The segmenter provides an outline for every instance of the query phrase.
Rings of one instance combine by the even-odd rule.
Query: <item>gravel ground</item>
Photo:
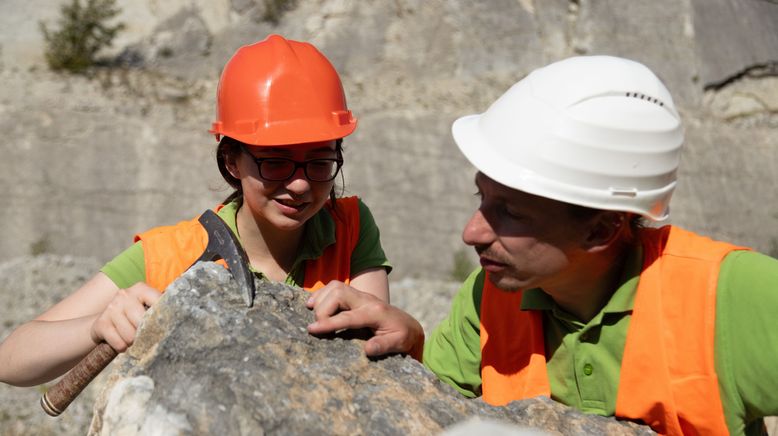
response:
[[[96,260],[63,256],[41,255],[32,257],[22,257],[0,264],[0,318],[3,322],[0,326],[0,339],[4,339],[17,326],[35,317],[77,288],[97,271],[101,265]],[[26,388],[14,387],[0,383],[0,434],[6,436],[29,435],[85,435],[91,418],[92,407],[100,382],[99,377],[59,418],[52,418],[45,414],[39,405],[40,396],[45,390],[44,386]]]
[[[391,297],[391,303],[413,315],[422,325],[426,334],[429,334],[434,327],[447,315],[453,298],[459,288],[460,283],[451,281],[425,280],[408,278],[390,283]]]

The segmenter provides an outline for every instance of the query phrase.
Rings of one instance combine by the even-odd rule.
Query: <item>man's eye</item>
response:
[[[508,207],[502,207],[501,210],[501,214],[502,214],[515,220],[520,220],[526,218],[521,212],[512,209]]]

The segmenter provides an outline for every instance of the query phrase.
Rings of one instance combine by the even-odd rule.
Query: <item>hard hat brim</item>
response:
[[[661,211],[652,211],[635,208],[634,196],[654,197],[668,195],[674,190],[675,182],[660,190],[628,193],[632,198],[619,198],[617,193],[604,198],[601,191],[559,182],[543,176],[509,161],[484,138],[479,127],[482,114],[462,116],[452,124],[452,135],[457,146],[463,154],[477,170],[501,184],[527,193],[563,202],[597,209],[622,211],[636,213],[656,221],[665,221],[669,215],[669,207]]]

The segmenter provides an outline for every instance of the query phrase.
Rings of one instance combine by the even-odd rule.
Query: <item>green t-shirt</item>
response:
[[[304,284],[305,260],[315,259],[321,256],[325,248],[335,242],[335,224],[330,213],[322,209],[305,224],[303,244],[284,283],[299,286]],[[353,275],[373,267],[384,267],[389,273],[392,268],[387,259],[380,242],[380,234],[370,210],[360,199],[359,202],[360,224],[359,239],[352,254],[350,267]],[[144,281],[146,277],[142,241],[138,241],[106,264],[101,270],[120,288],[127,288],[138,282]],[[222,207],[218,214],[241,240],[237,230],[236,215],[240,205],[236,200]],[[265,278],[261,271],[253,271],[259,276]]]
[[[778,415],[778,260],[752,251],[735,251],[726,256],[721,265],[717,289],[715,349],[715,362],[726,421],[731,434],[761,434],[762,417]],[[585,324],[568,314],[540,289],[526,290],[522,296],[521,310],[543,310],[547,370],[553,399],[586,412],[606,416],[614,415],[623,352],[642,261],[642,253],[637,250],[628,257],[620,285],[609,301],[593,319]],[[449,315],[432,333],[425,344],[423,363],[440,378],[468,397],[480,396],[481,390],[480,361],[480,303],[485,273],[479,268],[464,283],[454,300]]]

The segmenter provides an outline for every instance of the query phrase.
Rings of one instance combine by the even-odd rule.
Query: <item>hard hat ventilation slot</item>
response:
[[[632,197],[633,198],[637,196],[638,192],[637,188],[626,188],[614,187],[610,187],[609,190],[611,195],[614,196]]]
[[[626,96],[628,97],[635,98],[639,98],[639,99],[648,101],[652,103],[657,104],[662,107],[664,106],[664,103],[658,99],[638,92],[626,92]]]

